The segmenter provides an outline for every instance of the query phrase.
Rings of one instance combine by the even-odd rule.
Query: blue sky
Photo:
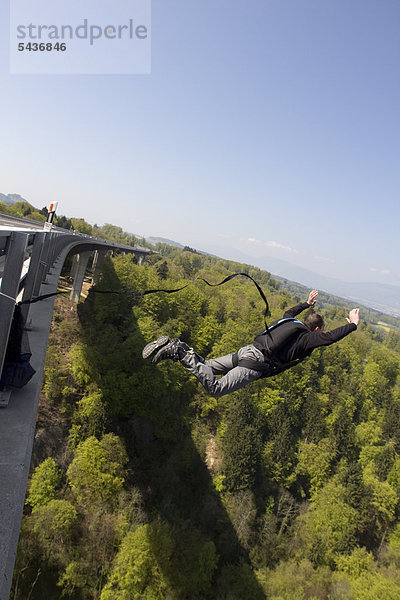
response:
[[[399,249],[400,67],[400,4],[399,0],[152,0],[152,66],[150,75],[10,75],[9,70],[9,3],[0,0],[0,134],[0,193],[19,193],[39,208],[57,199],[60,214],[83,217],[92,223],[112,222],[135,234],[165,237],[228,256],[231,247],[252,257],[273,256],[346,281],[372,281],[400,285]]]

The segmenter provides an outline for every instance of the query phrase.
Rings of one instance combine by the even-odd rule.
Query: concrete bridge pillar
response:
[[[95,286],[98,282],[100,277],[102,265],[103,265],[104,259],[107,253],[107,250],[96,250],[94,254],[94,256],[92,266],[93,270],[92,281]]]
[[[77,257],[79,256],[76,254],[75,254],[72,259],[72,262],[70,272],[70,277],[74,280],[76,275],[77,269],[79,262]]]
[[[72,290],[70,296],[71,299],[78,303],[79,301],[83,283],[89,259],[91,252],[87,251],[74,255],[73,265],[71,271],[71,275],[73,278],[73,283]]]

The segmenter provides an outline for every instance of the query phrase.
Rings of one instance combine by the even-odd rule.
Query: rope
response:
[[[33,304],[39,301],[44,300],[57,295],[68,293],[71,293],[68,291],[57,291],[57,292],[46,294],[32,299],[19,302],[18,305],[29,304]]]
[[[196,280],[200,280],[210,287],[216,287],[226,283],[235,277],[239,276],[243,276],[249,279],[253,282],[265,304],[264,319],[266,330],[267,328],[267,324],[266,317],[270,315],[268,301],[262,289],[256,281],[249,275],[245,273],[239,272],[240,273],[235,273],[228,276],[219,283],[209,283],[206,279],[199,277],[179,288],[169,289],[153,289],[140,292],[128,292],[127,295],[138,297],[156,293],[175,293],[181,291],[189,286],[194,284]],[[122,293],[122,292],[92,289],[92,293],[101,293],[105,294],[110,293]]]
[[[121,294],[125,293],[125,295],[136,297],[140,297],[155,293],[168,293],[166,294],[175,293],[181,291],[189,286],[194,284],[196,280],[200,280],[210,287],[216,287],[224,284],[238,276],[242,276],[248,278],[253,282],[265,304],[264,319],[266,329],[268,328],[266,318],[270,315],[268,301],[260,285],[249,275],[240,271],[239,273],[233,273],[218,283],[211,283],[203,278],[199,277],[181,287],[172,289],[152,289],[139,292],[125,292],[109,290],[98,290],[94,288],[91,288],[91,293],[106,294]],[[67,291],[58,291],[53,293],[42,295],[30,300],[26,300],[18,303],[19,305],[24,304],[32,304],[45,299],[61,294],[70,293]]]

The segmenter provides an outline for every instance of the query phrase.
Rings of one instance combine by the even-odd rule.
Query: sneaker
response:
[[[170,342],[166,345],[161,348],[154,357],[152,361],[153,363],[157,363],[165,359],[171,359],[176,362],[181,359],[184,355],[189,349],[188,345],[176,338]]]
[[[143,348],[142,355],[144,359],[146,359],[151,356],[151,354],[157,350],[158,350],[170,342],[169,337],[165,335],[163,335],[156,340],[149,343]]]

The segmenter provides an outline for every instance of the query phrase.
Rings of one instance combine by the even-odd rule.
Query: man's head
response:
[[[315,313],[311,313],[304,319],[304,324],[312,331],[319,329],[323,329],[324,325],[324,321],[320,314]]]

